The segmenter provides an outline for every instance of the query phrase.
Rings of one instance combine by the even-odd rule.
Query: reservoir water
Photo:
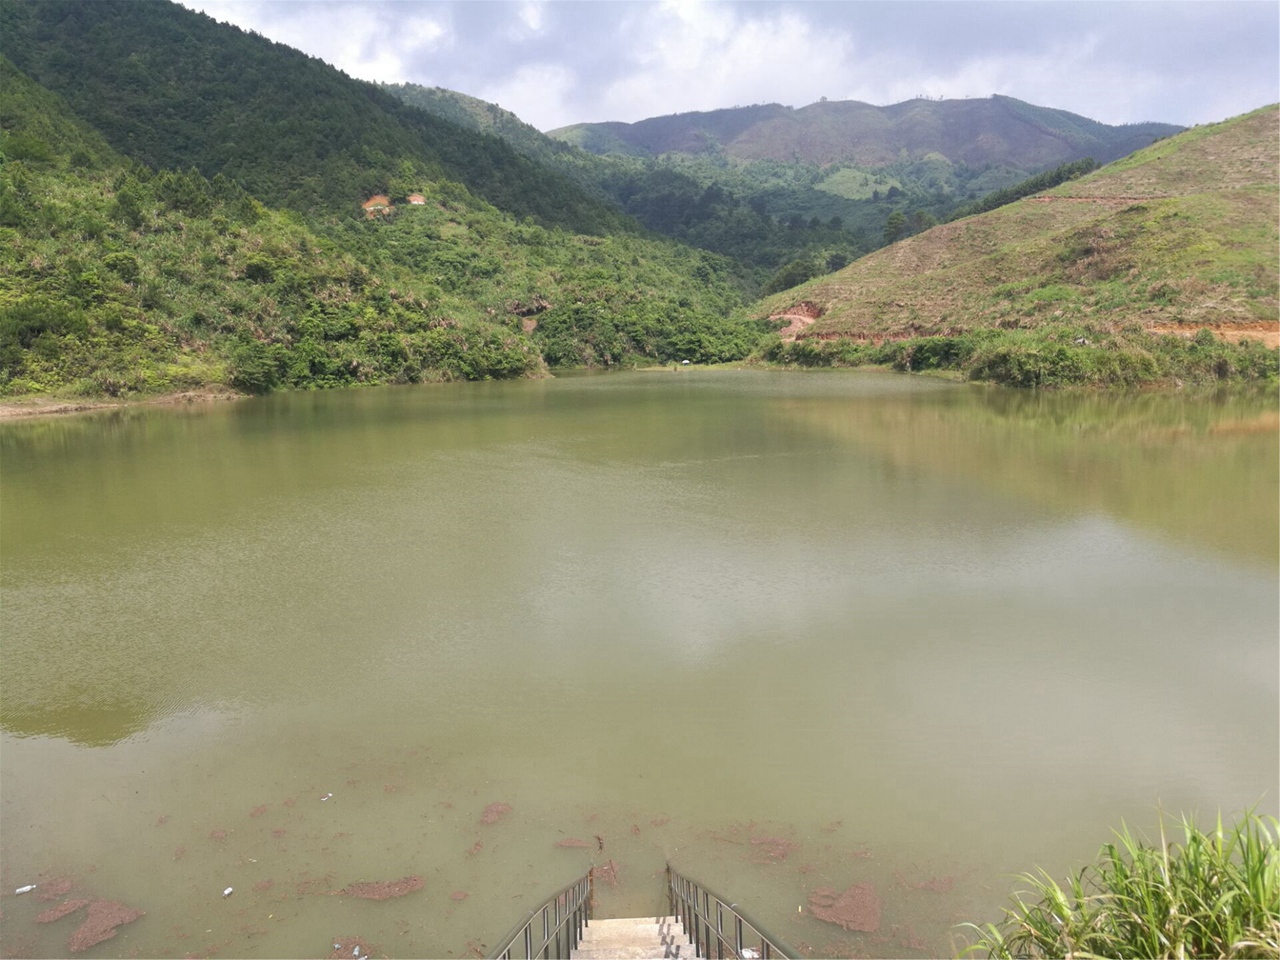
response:
[[[1122,822],[1150,836],[1159,813],[1280,812],[1279,422],[1274,394],[1041,395],[876,373],[670,370],[523,382],[289,394],[213,406],[132,408],[0,426],[0,727],[0,954],[63,957],[83,914],[36,922],[65,898],[109,899],[146,912],[83,956],[325,957],[346,937],[393,957],[479,956],[528,909],[594,864],[610,864],[617,884],[600,883],[597,916],[660,912],[666,861],[735,900],[802,953],[831,956],[940,956],[960,948],[957,922],[997,920],[1018,873],[1041,866],[1060,878],[1089,860]],[[870,883],[881,910],[874,930],[845,930],[810,913],[810,894]],[[370,901],[354,885],[407,879],[407,895]]]

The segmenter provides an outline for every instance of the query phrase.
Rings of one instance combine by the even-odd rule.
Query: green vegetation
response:
[[[957,219],[990,211],[1019,199],[1044,191],[1095,170],[1099,164],[1092,158],[1086,158],[1081,160],[1065,163],[1053,169],[1029,178],[1015,185],[992,192],[978,202],[964,206],[951,215],[950,219]]]
[[[741,303],[733,272],[723,259],[631,233],[594,237],[512,220],[452,182],[423,187],[430,201],[375,220],[343,218],[312,221],[270,210],[222,175],[207,180],[195,170],[155,172],[122,159],[56,98],[0,59],[0,123],[0,327],[0,394],[138,395],[228,385],[244,390],[528,376],[552,364],[609,365],[637,361],[736,359],[750,352],[766,326],[729,317]]]
[[[1162,817],[1158,846],[1135,839],[1126,827],[1117,833],[1118,843],[1104,844],[1095,863],[1069,879],[1065,889],[1045,872],[1024,874],[1021,879],[1031,889],[1015,894],[1001,924],[965,925],[980,937],[965,953],[984,953],[987,957],[1280,958],[1280,847],[1276,819],[1248,813],[1227,830],[1219,817],[1215,830],[1201,831],[1189,816],[1181,819],[1182,842],[1167,840]]]
[[[356,215],[360,202],[377,193],[405,194],[432,182],[451,181],[504,212],[581,233],[634,229],[617,211],[560,175],[528,159],[499,139],[410,107],[375,85],[350,79],[319,60],[170,3],[134,3],[127,0],[58,4],[5,0],[0,5],[0,52],[37,83],[62,96],[76,115],[89,120],[117,151],[153,169],[196,169],[209,178],[221,173],[270,206],[286,206],[312,216],[320,213]]]
[[[994,382],[1017,387],[1129,387],[1171,383],[1211,383],[1221,381],[1278,381],[1276,353],[1258,341],[1247,339],[1238,344],[1222,341],[1206,328],[1192,338],[1151,334],[1136,326],[1113,332],[1090,327],[1048,325],[1026,330],[979,329],[955,336],[925,336],[879,342],[853,339],[780,341],[777,337],[763,344],[755,356],[757,360],[809,367],[851,367],[880,364],[901,371],[954,371],[967,379]]]
[[[817,364],[888,363],[903,369],[947,369],[972,378],[1023,386],[1122,385],[1244,379],[1276,380],[1275,336],[1280,323],[1280,277],[1275,252],[1280,242],[1275,216],[1280,148],[1275,136],[1277,108],[1270,107],[1232,120],[1172,137],[1114,165],[1074,178],[1068,166],[1052,174],[1069,178],[1046,193],[910,236],[835,273],[765,299],[753,312],[760,317],[783,314],[801,300],[816,304],[822,315],[791,344],[774,342],[760,356],[782,362]],[[911,231],[903,218],[886,223],[887,241]]]
[[[440,312],[439,304],[391,288],[358,262],[287,215],[270,211],[222,176],[209,181],[194,171],[154,173],[116,158],[98,135],[68,115],[57,101],[0,59],[5,135],[0,140],[0,392],[11,395],[52,392],[111,396],[193,389],[222,384],[256,392],[279,386],[304,387],[443,379],[520,376],[541,370],[541,359],[526,337],[473,318],[460,322]]]

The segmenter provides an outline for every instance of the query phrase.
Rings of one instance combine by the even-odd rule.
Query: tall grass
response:
[[[1250,811],[1227,830],[1219,814],[1215,829],[1201,832],[1189,816],[1180,818],[1181,840],[1167,838],[1162,814],[1158,847],[1134,838],[1127,826],[1116,832],[1117,842],[1105,843],[1095,861],[1061,887],[1045,870],[1020,876],[1030,889],[1015,893],[1001,924],[965,924],[978,938],[962,955],[982,953],[989,957],[1280,958],[1280,825],[1275,818],[1259,816]]]

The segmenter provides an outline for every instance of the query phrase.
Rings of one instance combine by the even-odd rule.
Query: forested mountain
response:
[[[43,86],[63,96],[75,113],[91,122],[118,151],[157,170],[194,167],[207,177],[224,174],[267,204],[290,207],[308,213],[357,211],[361,201],[376,194],[404,195],[436,180],[454,181],[513,217],[530,216],[543,225],[593,233],[633,229],[624,216],[561,176],[533,162],[500,140],[408,106],[375,85],[352,79],[315,58],[171,3],[122,0],[52,3],[5,0],[0,5],[0,53]]]
[[[622,153],[653,157],[671,153],[720,156],[737,161],[805,162],[824,166],[844,161],[863,167],[879,167],[938,154],[952,163],[976,168],[998,166],[1029,173],[1090,155],[1104,164],[1183,128],[1168,124],[1146,123],[1112,126],[1061,110],[1036,106],[1003,95],[980,99],[942,100],[915,99],[884,107],[853,101],[822,101],[798,109],[772,104],[664,116],[631,123],[579,124],[551,131],[549,135],[597,154]]]
[[[424,200],[372,217],[272,211],[227,175],[205,176],[195,169],[157,169],[122,157],[62,100],[0,58],[0,394],[17,395],[47,392],[124,395],[229,385],[248,390],[536,374],[550,363],[610,365],[634,360],[714,360],[745,356],[765,327],[729,317],[742,299],[728,261],[629,230],[602,236],[574,233],[505,214],[448,179],[414,181]]]
[[[903,234],[916,233],[997,191],[1063,164],[1089,157],[1105,163],[1181,128],[1155,123],[1112,127],[1064,111],[1034,106],[1008,97],[951,101],[915,100],[883,108],[855,102],[823,102],[799,109],[772,104],[654,118],[634,123],[580,124],[543,135],[500,107],[451,91],[400,83],[384,87],[409,103],[457,122],[500,135],[515,148],[608,199],[653,230],[726,255],[748,266],[766,293],[827,272]]]

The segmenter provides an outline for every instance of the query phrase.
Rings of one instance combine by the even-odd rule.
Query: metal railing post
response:
[[[680,921],[698,956],[704,960],[722,960],[727,956],[744,960],[748,957],[765,959],[774,957],[793,958],[797,955],[731,902],[691,879],[683,876],[667,863],[668,890],[673,914]],[[733,936],[731,941],[725,929],[725,914],[733,918]]]

